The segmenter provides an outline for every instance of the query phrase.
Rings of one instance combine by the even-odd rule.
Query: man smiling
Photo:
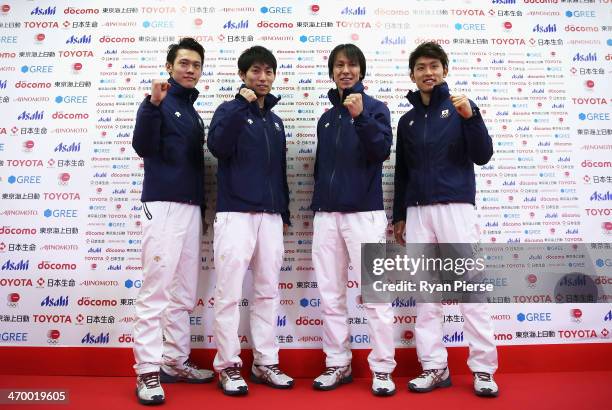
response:
[[[243,395],[248,393],[248,386],[241,376],[240,342],[237,335],[240,317],[238,303],[242,293],[242,284],[249,265],[252,267],[254,295],[251,305],[251,331],[253,344],[254,360],[251,370],[251,380],[281,389],[291,388],[294,380],[278,369],[278,346],[276,342],[276,310],[279,303],[278,280],[284,256],[283,232],[289,224],[289,193],[286,174],[286,139],[282,120],[271,111],[279,100],[270,93],[276,74],[277,63],[273,54],[264,47],[254,46],[244,51],[238,59],[238,73],[243,83],[235,99],[221,104],[214,113],[207,143],[211,153],[218,159],[217,186],[217,211],[214,224],[214,259],[217,278],[214,310],[215,316],[213,328],[217,349],[214,366],[219,373],[219,384],[226,395]]]
[[[382,186],[382,164],[389,156],[392,139],[389,111],[383,103],[365,94],[362,81],[366,73],[365,57],[360,49],[352,44],[343,44],[334,48],[328,59],[329,75],[337,87],[327,93],[333,107],[321,116],[317,126],[317,149],[314,175],[315,184],[311,208],[314,212],[312,258],[321,298],[323,325],[323,349],[326,355],[326,370],[312,383],[316,390],[330,390],[352,380],[346,288],[350,261],[356,276],[355,280],[360,280],[361,244],[370,242],[384,243],[386,239],[387,218],[383,207]],[[389,396],[395,393],[395,386],[390,376],[395,367],[392,321],[393,313],[390,304],[364,304],[373,347],[368,359],[373,376],[372,391],[375,395]]]
[[[445,78],[448,73],[448,58],[444,50],[437,43],[429,42],[418,46],[409,57],[410,77],[419,90],[406,96],[414,108],[401,117],[397,129],[394,208],[393,217],[395,237],[398,243],[479,243],[479,232],[475,209],[475,181],[474,164],[485,165],[493,154],[492,141],[477,106],[464,95],[451,95]],[[424,372],[407,384],[410,390],[416,392],[428,392],[438,387],[446,387],[452,385],[447,364],[447,354],[443,341],[443,311],[441,303],[418,303],[417,308],[417,321],[415,327],[417,354]],[[474,375],[474,392],[481,396],[496,396],[499,389],[492,377],[497,368],[497,352],[494,340],[494,330],[485,303],[461,303],[460,307],[465,321],[464,328],[470,349],[468,364]]]
[[[189,360],[190,348],[190,331],[189,314],[195,306],[198,277],[201,269],[200,250],[204,203],[204,158],[203,154],[204,124],[193,106],[199,94],[195,87],[201,76],[205,50],[192,38],[185,38],[169,47],[165,67],[171,79],[153,81],[150,95],[145,98],[138,110],[132,144],[138,155],[144,159],[144,179],[141,200],[143,204],[142,224],[143,228],[142,253],[143,283],[135,302],[134,344],[135,368],[137,375],[137,397],[142,404],[160,404],[166,400],[160,382],[172,383],[177,382],[202,383],[211,381],[214,375],[210,370],[200,369]]]

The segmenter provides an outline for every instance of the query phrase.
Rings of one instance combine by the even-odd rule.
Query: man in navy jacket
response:
[[[448,72],[448,56],[437,43],[421,43],[409,57],[410,77],[419,89],[407,96],[413,108],[401,117],[397,128],[394,208],[393,217],[395,237],[398,243],[478,243],[480,234],[475,211],[475,181],[474,164],[485,165],[493,154],[492,141],[477,106],[464,95],[452,97],[444,79]],[[450,375],[447,366],[447,354],[443,341],[443,312],[441,303],[418,303],[417,307],[416,340],[417,354],[424,373],[409,382],[409,390],[426,393],[438,387],[450,386]],[[493,330],[486,303],[467,303],[460,306],[465,321],[464,329],[470,348],[468,364],[474,375],[474,387],[476,394],[483,396],[496,396],[499,390],[492,376],[497,368],[497,355]]]
[[[382,163],[389,157],[392,140],[389,111],[383,103],[365,94],[362,81],[366,73],[366,62],[362,51],[354,44],[342,44],[333,49],[328,60],[329,77],[337,84],[328,94],[332,107],[321,116],[317,126],[317,148],[314,174],[315,184],[311,208],[315,213],[312,252],[312,260],[321,297],[323,328],[323,349],[326,355],[326,369],[314,382],[314,388],[321,390],[330,390],[352,380],[351,359],[346,292],[349,264],[353,266],[354,280],[360,281],[361,255],[361,244],[369,242],[385,243],[388,223],[383,204],[382,187]],[[372,392],[376,395],[391,395],[396,391],[391,375],[395,367],[393,333],[393,312],[390,304],[365,304],[372,350],[367,360],[373,375]]]
[[[165,402],[164,392],[160,384],[160,369],[162,382],[178,382],[200,383],[212,381],[213,371],[200,369],[189,360],[190,348],[190,332],[189,313],[195,306],[198,277],[201,267],[200,250],[201,246],[202,212],[204,205],[204,180],[203,157],[204,125],[193,105],[199,94],[195,88],[201,76],[204,53],[202,46],[191,38],[184,38],[177,44],[172,44],[168,50],[166,68],[170,76],[169,81],[153,80],[151,95],[145,98],[138,110],[132,144],[138,155],[144,159],[144,179],[141,200],[143,204],[143,231],[142,250],[143,282],[135,302],[136,320],[134,324],[134,352],[136,363],[134,367],[138,376],[136,393],[142,404],[157,404]]]
[[[241,362],[238,329],[240,317],[238,303],[241,297],[243,280],[250,264],[252,268],[254,294],[250,315],[254,359],[250,378],[257,383],[264,383],[275,388],[292,388],[293,380],[278,368],[278,346],[276,342],[276,311],[279,303],[278,280],[284,257],[283,231],[289,224],[289,193],[286,174],[286,139],[282,120],[271,111],[279,99],[270,94],[277,67],[276,59],[270,51],[260,46],[254,46],[244,51],[238,59],[239,76],[244,83],[235,99],[221,104],[214,113],[209,132],[208,145],[211,152],[218,160],[217,183],[217,205],[214,226],[214,257],[216,276],[214,334],[217,350],[213,366],[219,373],[219,384],[226,395],[242,395],[248,393],[248,387],[240,374]]]

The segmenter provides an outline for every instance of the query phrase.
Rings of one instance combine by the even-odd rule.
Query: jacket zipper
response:
[[[424,155],[425,165],[424,170],[429,169],[429,159],[427,147],[426,142],[427,144],[426,134],[427,136],[427,128],[428,112],[426,111],[424,118],[423,141],[423,151]],[[428,202],[426,200],[428,188],[427,185],[427,176],[422,172],[423,182],[423,195],[422,202],[424,203]],[[418,201],[417,204],[418,206]]]
[[[266,140],[267,154],[267,169],[269,173],[271,165],[271,150],[269,137],[267,131],[267,121],[262,111],[261,113],[262,119],[264,127],[263,126],[264,131],[264,135]],[[268,186],[270,194],[272,201],[272,207],[271,211],[275,211],[275,199],[273,189],[272,190],[271,178],[267,178],[268,182]]]
[[[339,125],[338,126],[338,130],[335,141],[335,148],[334,155],[337,156],[338,149],[338,145],[340,141],[340,137],[342,128],[342,116],[340,112],[338,115],[338,120]],[[336,169],[336,164],[337,162],[335,157],[334,162],[334,167],[332,171],[332,173],[330,177],[329,188],[329,199],[331,203],[332,191],[332,186],[335,175]]]

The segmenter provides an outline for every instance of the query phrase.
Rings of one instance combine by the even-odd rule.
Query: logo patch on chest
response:
[[[174,115],[178,118],[182,117],[181,116],[181,113],[177,111],[177,112],[174,113]]]
[[[253,120],[249,118],[248,117],[247,121],[250,125],[253,124]]]
[[[274,122],[274,123],[276,130],[280,132],[281,130],[281,129],[280,125],[276,122]]]
[[[440,118],[447,118],[449,115],[449,110],[447,109],[445,109],[441,111]]]

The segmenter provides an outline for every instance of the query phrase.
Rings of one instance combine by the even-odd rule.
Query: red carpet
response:
[[[366,358],[368,350],[354,350],[353,367],[356,381],[331,392],[314,391],[311,386],[312,380],[323,369],[323,353],[319,350],[281,350],[281,367],[297,379],[295,388],[288,391],[276,390],[251,383],[248,397],[234,398],[224,396],[215,384],[201,385],[169,385],[165,387],[167,399],[163,409],[225,409],[318,410],[326,409],[345,410],[410,409],[428,408],[460,410],[494,409],[609,409],[612,401],[612,343],[586,344],[499,346],[500,368],[495,377],[500,387],[500,396],[495,399],[479,398],[473,394],[471,376],[466,364],[467,348],[457,347],[448,349],[453,387],[424,394],[409,393],[406,388],[407,381],[421,372],[413,348],[397,349],[396,358],[398,365],[394,374],[397,390],[396,396],[388,398],[377,398],[370,393],[370,378]],[[134,392],[135,382],[131,367],[133,360],[131,349],[105,348],[47,348],[1,347],[0,355],[0,389],[27,388],[32,389],[53,388],[69,390],[69,405],[0,405],[0,409],[105,409],[120,410],[134,408],[146,408],[137,403]],[[191,353],[197,363],[209,367],[215,351],[198,349]],[[244,351],[242,356],[248,369],[252,359],[250,351]]]
[[[497,374],[496,378],[500,386],[500,397],[493,399],[476,397],[471,390],[471,377],[467,375],[452,375],[453,386],[424,394],[409,393],[406,388],[408,377],[395,378],[398,390],[394,397],[378,398],[369,393],[370,379],[359,379],[334,391],[326,392],[315,391],[310,387],[312,379],[297,379],[295,388],[286,392],[250,383],[250,393],[247,397],[234,398],[224,396],[215,384],[201,385],[169,385],[165,387],[168,402],[159,409],[225,409],[315,410],[332,409],[342,410],[413,409],[427,408],[460,410],[522,409],[554,410],[571,409],[609,409],[612,398],[612,372],[569,372],[513,374]],[[70,401],[69,405],[0,405],[0,409],[85,409],[89,410],[106,409],[120,410],[147,408],[137,403],[134,392],[134,377],[11,376],[3,374],[0,378],[0,388],[38,387],[69,389]]]

